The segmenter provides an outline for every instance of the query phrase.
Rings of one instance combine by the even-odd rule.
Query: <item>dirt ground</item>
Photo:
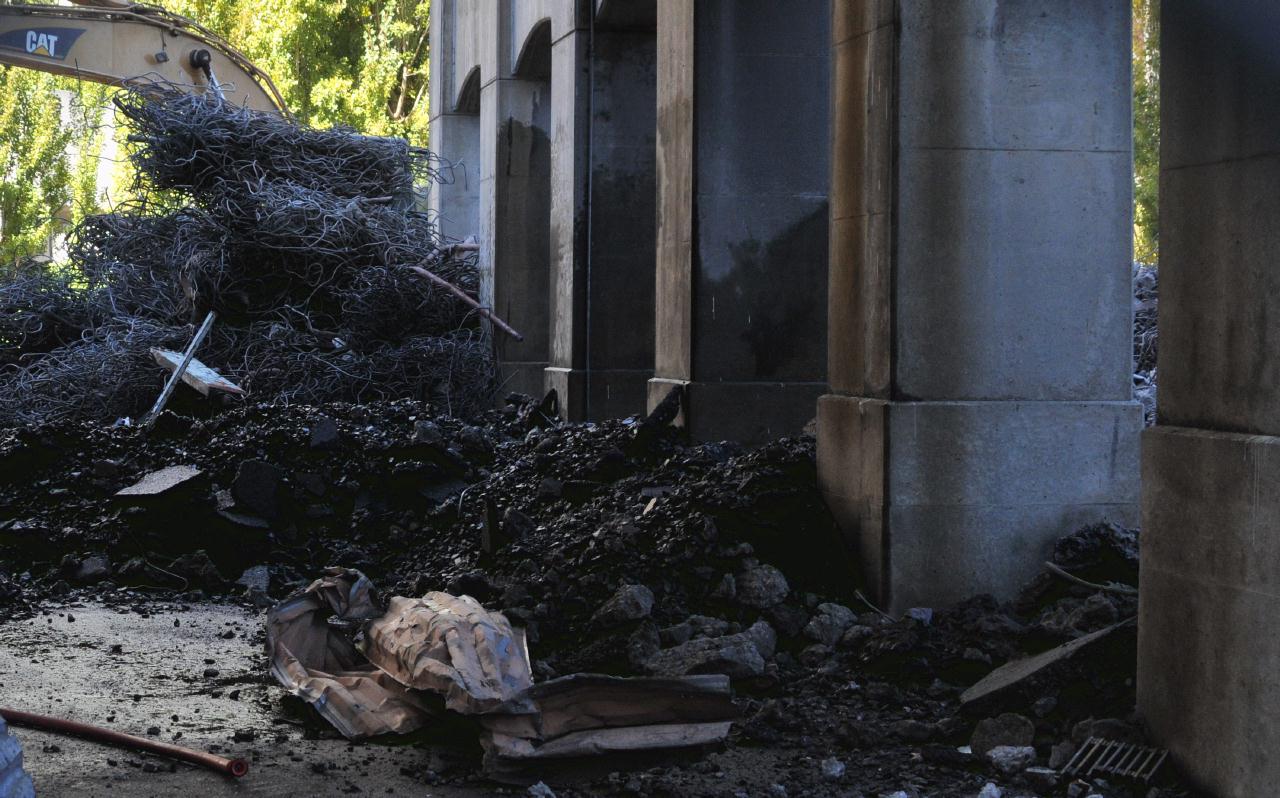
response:
[[[24,746],[26,766],[41,796],[270,796],[408,795],[459,798],[493,794],[491,785],[429,785],[430,773],[447,774],[452,763],[468,761],[472,753],[439,746],[350,745],[334,736],[316,739],[302,721],[291,722],[281,705],[283,690],[268,679],[261,651],[259,615],[236,606],[209,604],[196,606],[158,605],[142,611],[96,605],[62,607],[31,619],[0,624],[0,693],[6,706],[102,725],[142,736],[155,729],[159,739],[250,760],[250,773],[240,780],[103,745],[28,729],[14,729]]]

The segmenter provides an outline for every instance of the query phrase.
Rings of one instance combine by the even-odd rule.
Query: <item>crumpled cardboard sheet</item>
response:
[[[482,714],[505,704],[504,712],[532,712],[532,707],[517,697],[533,684],[524,630],[514,630],[503,614],[487,612],[476,600],[468,596],[455,597],[443,592],[430,592],[420,599],[392,597],[385,615],[366,624],[363,650],[368,660],[407,687],[443,695],[446,708],[462,714]]]
[[[728,675],[708,675],[671,678],[628,678],[589,674],[575,674],[534,685],[524,692],[516,706],[501,707],[479,719],[486,732],[482,737],[486,768],[491,774],[514,773],[523,765],[546,760],[569,759],[613,753],[650,751],[704,746],[725,740],[735,714]],[[522,712],[526,703],[533,705],[534,713]]]
[[[388,733],[408,733],[427,725],[440,711],[429,695],[413,692],[367,661],[341,629],[380,615],[372,583],[358,571],[330,568],[324,577],[273,607],[267,614],[267,650],[273,676],[291,692],[309,703],[345,737],[356,739]]]
[[[353,739],[391,732],[404,733],[423,727],[446,709],[479,718],[487,772],[495,776],[517,776],[526,765],[619,752],[642,752],[703,746],[725,740],[735,714],[728,676],[710,675],[669,678],[628,678],[579,673],[533,685],[524,631],[513,628],[503,614],[487,611],[473,598],[433,592],[420,599],[392,597],[385,612],[380,610],[371,582],[356,570],[330,569],[322,579],[276,605],[267,615],[268,648],[273,676],[313,706],[346,737]]]

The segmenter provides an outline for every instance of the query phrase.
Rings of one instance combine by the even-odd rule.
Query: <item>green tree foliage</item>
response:
[[[0,187],[0,264],[7,266],[33,255],[46,254],[52,236],[96,206],[96,158],[82,156],[76,145],[82,143],[91,152],[96,152],[101,133],[99,129],[103,88],[20,68],[0,67],[0,168],[4,168]]]
[[[1133,55],[1134,171],[1134,236],[1135,258],[1146,263],[1157,263],[1159,218],[1158,211],[1160,148],[1160,105],[1159,84],[1160,62],[1159,38],[1160,0],[1133,0]]]
[[[273,78],[291,111],[303,122],[320,127],[343,123],[370,134],[401,136],[420,146],[427,145],[429,0],[161,0],[167,9],[192,19],[219,34]],[[106,139],[100,123],[109,106],[106,88],[35,71],[8,67],[0,69],[0,158],[5,169],[0,194],[0,265],[47,252],[51,235],[84,214],[99,211],[107,187],[98,185],[98,155]],[[75,96],[71,114],[64,113],[58,91]]]
[[[274,79],[292,112],[305,122],[318,127],[345,123],[370,134],[403,136],[416,145],[426,145],[429,114],[427,92],[428,62],[429,0],[168,0],[167,9],[196,20],[223,36]]]

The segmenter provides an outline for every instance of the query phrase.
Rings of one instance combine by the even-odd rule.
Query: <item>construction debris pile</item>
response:
[[[394,599],[363,614],[391,619],[452,606],[476,628],[512,629],[528,642],[528,678],[514,693],[544,702],[529,718],[554,717],[549,728],[589,731],[566,717],[555,697],[598,689],[618,703],[635,678],[673,686],[684,680],[726,676],[733,688],[733,722],[722,752],[706,760],[663,759],[660,766],[630,772],[612,755],[590,782],[557,795],[723,795],[726,782],[750,795],[975,795],[990,782],[1011,795],[1062,795],[1078,777],[1104,796],[1186,795],[1096,773],[1066,774],[1067,763],[1092,737],[1141,745],[1144,736],[1132,717],[1137,560],[1136,534],[1113,526],[1092,527],[1062,541],[1041,575],[1010,603],[982,596],[950,609],[916,608],[902,617],[887,617],[854,593],[842,544],[817,489],[812,439],[785,439],[748,452],[727,444],[690,445],[665,423],[674,413],[669,405],[653,416],[577,426],[552,422],[548,405],[514,398],[511,405],[472,425],[437,416],[429,405],[408,401],[314,407],[243,407],[202,421],[165,413],[150,436],[81,422],[6,432],[0,442],[0,556],[8,565],[8,606],[90,597],[130,608],[157,594],[186,601],[231,595],[265,608],[309,607],[325,631],[369,629],[328,619],[340,608],[307,598],[306,588],[331,565],[358,569]],[[417,662],[439,676],[439,650],[421,660],[396,644],[427,624],[394,624],[379,632],[382,668],[357,658],[347,664],[392,675],[391,661]],[[428,784],[513,775],[509,756],[490,757],[487,771],[477,750],[469,767],[421,774]],[[534,728],[509,711],[503,719],[534,752],[561,734]],[[556,763],[542,760],[533,775],[554,783],[566,777]],[[720,682],[700,685],[707,706],[723,711]],[[671,713],[646,725],[684,727],[692,718]],[[494,732],[493,725],[458,733],[465,740]],[[300,670],[294,684],[318,674]],[[313,719],[322,734],[332,720]]]
[[[110,213],[88,218],[70,235],[66,270],[33,264],[0,286],[0,426],[82,418],[106,423],[145,413],[168,375],[155,361],[152,349],[182,351],[210,310],[218,317],[197,358],[258,401],[306,403],[409,397],[431,400],[452,415],[465,415],[489,404],[493,389],[493,358],[473,299],[480,286],[473,252],[444,243],[428,215],[415,209],[414,185],[436,177],[429,154],[400,140],[366,137],[346,129],[310,130],[280,116],[234,107],[216,98],[151,86],[122,92],[115,100],[122,122],[131,133],[129,159],[135,171],[134,198]]]

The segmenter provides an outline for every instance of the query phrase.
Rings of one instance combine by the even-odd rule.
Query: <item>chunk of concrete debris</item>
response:
[[[816,613],[806,626],[804,632],[806,636],[815,641],[829,647],[835,647],[841,639],[843,635],[856,621],[856,614],[850,609],[842,605],[831,603],[818,604]]]
[[[766,564],[751,568],[738,575],[736,579],[736,598],[742,604],[759,609],[766,609],[782,603],[786,598],[790,589],[786,578],[777,568]]]
[[[646,618],[651,614],[656,599],[650,589],[643,585],[622,585],[597,611],[592,619],[592,623],[598,626],[610,626]]]
[[[986,756],[999,771],[1008,775],[1019,774],[1034,763],[1037,755],[1033,746],[998,746],[988,751]]]
[[[645,663],[646,669],[655,674],[667,676],[714,673],[724,674],[732,678],[749,678],[763,675],[767,659],[772,657],[776,643],[776,634],[767,622],[759,621],[746,631],[736,634],[710,638],[699,638],[658,652]]]
[[[187,482],[201,475],[201,470],[190,465],[174,465],[147,474],[140,480],[134,484],[118,491],[115,495],[119,497],[129,497],[156,496],[170,491]]]
[[[974,705],[991,701],[999,701],[1005,693],[1012,693],[1023,687],[1032,685],[1042,674],[1087,650],[1101,646],[1118,633],[1123,632],[1132,625],[1132,618],[1036,655],[1007,663],[997,668],[977,683],[963,692],[960,698],[962,705]]]
[[[987,782],[977,794],[977,798],[1003,798],[1003,791],[995,784],[991,782]]]
[[[247,391],[223,377],[215,370],[193,357],[181,377],[183,382],[207,397],[212,391],[234,395],[244,395]],[[164,368],[171,374],[180,366],[184,358],[183,354],[164,349],[152,348],[150,353],[158,365]]]
[[[824,778],[829,780],[836,781],[840,779],[845,775],[846,767],[845,763],[840,760],[833,757],[822,760],[820,766]]]
[[[392,597],[385,614],[366,623],[364,653],[370,662],[408,688],[443,695],[446,708],[462,714],[480,714],[507,702],[532,685],[531,667],[523,630],[514,630],[504,615],[487,611],[470,596],[455,597],[443,592],[430,592],[420,599]]]
[[[1002,746],[1026,746],[1032,743],[1035,733],[1035,725],[1029,718],[1013,713],[1006,713],[979,721],[971,738],[970,747],[974,754],[984,755],[994,748]]]

